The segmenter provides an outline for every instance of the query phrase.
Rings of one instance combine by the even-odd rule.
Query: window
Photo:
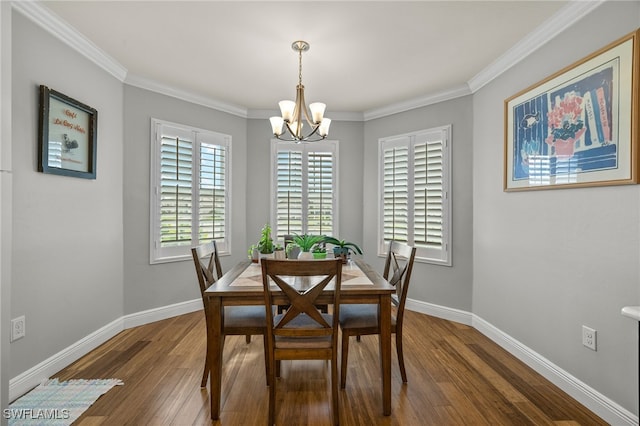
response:
[[[417,246],[416,259],[437,264],[451,265],[450,242],[450,223],[451,201],[449,188],[450,182],[450,142],[451,126],[446,126],[387,138],[379,140],[380,196],[379,235],[379,254],[386,254],[389,241],[393,239]]]
[[[230,251],[229,240],[229,220],[230,156],[231,136],[152,119],[151,127],[152,149],[151,172],[151,263],[189,259],[191,247],[215,239],[219,250],[223,253]]]
[[[334,235],[337,229],[337,141],[324,141],[300,144],[272,140],[272,199],[273,201],[271,219],[274,235],[278,239],[283,239],[284,235],[299,234]]]

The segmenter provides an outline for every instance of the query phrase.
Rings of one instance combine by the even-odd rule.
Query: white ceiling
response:
[[[294,1],[282,2],[260,1],[47,1],[42,4],[127,69],[127,80],[148,81],[219,102],[252,110],[275,110],[279,100],[294,98],[298,75],[298,56],[290,47],[293,41],[300,39],[310,42],[310,50],[303,54],[303,78],[307,102],[319,101],[327,103],[327,116],[331,118],[331,112],[360,113],[463,87],[506,54],[568,8],[568,1],[350,1]]]

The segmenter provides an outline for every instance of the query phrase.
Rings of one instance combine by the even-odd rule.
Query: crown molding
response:
[[[337,121],[367,121],[461,97],[474,93],[518,63],[603,3],[608,0],[571,0],[568,4],[492,63],[461,86],[430,94],[382,107],[359,112],[332,112],[332,118]],[[177,98],[244,118],[259,119],[268,118],[279,113],[273,110],[249,109],[178,89],[146,78],[128,74],[127,69],[63,20],[37,1],[12,1],[12,7],[53,35],[121,81],[127,84]]]
[[[81,34],[65,21],[38,2],[28,1],[12,1],[12,7],[44,29],[112,75],[120,81],[124,81],[127,74],[127,69],[101,49]]]
[[[469,80],[468,83],[472,93],[474,93],[512,67],[564,31],[607,0],[584,1],[582,0],[572,0],[555,14],[544,22],[531,33],[521,40],[496,60]]]
[[[418,108],[457,98],[472,94],[471,90],[467,84],[463,84],[463,85],[450,89],[434,93],[424,96],[397,103],[380,108],[368,110],[364,112],[364,120],[367,121]]]
[[[156,81],[131,74],[128,74],[124,82],[126,84],[155,92],[196,104],[214,109],[244,118],[248,118],[248,113],[246,108],[237,105],[226,103],[207,97],[172,87]]]

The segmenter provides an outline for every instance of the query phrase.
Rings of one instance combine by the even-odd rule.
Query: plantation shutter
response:
[[[197,129],[152,119],[152,155],[151,178],[152,189],[151,198],[151,243],[150,262],[155,263],[190,258],[190,247],[215,239],[220,252],[229,252],[229,192],[230,136],[205,130]]]
[[[198,239],[200,243],[208,242],[214,239],[222,239],[225,237],[226,221],[225,211],[226,203],[226,148],[222,146],[209,143],[200,143],[200,171],[199,212],[199,235]]]
[[[271,146],[274,153],[274,164],[272,192],[274,196],[275,204],[272,211],[272,221],[275,225],[274,234],[281,241],[285,235],[298,234],[331,235],[335,233],[336,225],[336,193],[337,141],[327,141],[302,144],[274,141]]]
[[[416,257],[422,260],[447,265],[451,264],[449,241],[450,199],[448,192],[450,175],[448,142],[450,131],[450,126],[443,127],[380,140],[380,192],[381,190],[379,253],[385,254],[390,240],[406,241],[417,248]]]
[[[191,242],[192,209],[192,175],[193,139],[186,135],[167,136],[163,135],[161,141],[160,161],[161,165],[160,192],[160,242],[161,248]]]
[[[409,155],[408,138],[403,139],[383,150],[383,224],[384,240],[396,240],[406,242],[408,241],[408,232],[409,172]],[[399,143],[404,145],[396,145]]]
[[[278,238],[296,233],[301,234],[303,229],[303,202],[302,198],[303,168],[302,164],[303,155],[301,150],[288,150],[284,151],[278,151],[277,155],[276,174],[277,185],[276,192],[276,223]]]
[[[415,163],[414,210],[414,240],[416,245],[440,248],[443,242],[442,229],[443,183],[442,140],[417,142],[414,149]]]
[[[333,172],[333,155],[329,152],[309,152],[308,157],[308,220],[307,233],[317,235],[331,235],[333,230],[333,189],[334,185]]]

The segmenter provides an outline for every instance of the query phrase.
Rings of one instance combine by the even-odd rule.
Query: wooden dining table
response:
[[[253,305],[264,305],[264,293],[260,265],[247,260],[236,265],[205,291],[205,295],[208,299],[209,320],[207,336],[210,349],[209,355],[211,419],[219,420],[222,383],[223,335],[222,331],[224,306]],[[377,304],[379,308],[379,325],[380,329],[379,344],[381,367],[381,382],[383,414],[387,416],[391,415],[391,295],[397,290],[368,264],[361,259],[353,259],[343,266],[341,289],[341,304]],[[331,304],[334,288],[333,283],[329,285],[316,301],[317,304]],[[273,300],[274,304],[287,304],[284,294],[276,290],[274,285]]]

